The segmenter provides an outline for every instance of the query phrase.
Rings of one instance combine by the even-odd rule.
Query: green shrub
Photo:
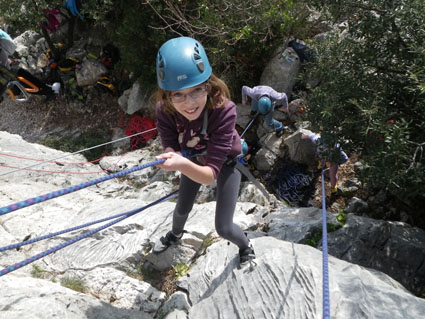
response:
[[[32,277],[37,278],[44,278],[46,274],[46,272],[39,266],[35,264],[32,265],[31,275]]]
[[[423,154],[425,123],[425,27],[425,5],[424,1],[356,0],[331,5],[326,1],[314,1],[325,12],[330,13],[332,21],[339,22],[345,20],[349,23],[347,30],[343,32],[339,30],[329,33],[327,39],[315,42],[316,59],[307,66],[305,77],[319,80],[319,85],[311,87],[306,97],[309,107],[308,117],[312,122],[316,131],[322,131],[322,135],[331,143],[340,142],[346,150],[358,152],[365,164],[361,177],[369,187],[388,191],[401,201],[408,204],[421,203],[425,198],[425,158]]]
[[[189,269],[189,268],[184,262],[180,262],[174,266],[174,270],[176,278],[177,279],[178,279],[184,276],[188,273]]]
[[[48,137],[44,138],[39,142],[43,145],[59,150],[72,153],[80,151],[84,149],[103,144],[109,141],[108,135],[102,131],[89,131],[81,134],[77,137]],[[105,155],[105,146],[100,147],[89,150],[82,153],[87,159],[89,161],[95,160]]]
[[[151,0],[144,3],[144,12],[148,12],[150,16],[146,17],[144,22],[148,29],[138,28],[144,32],[148,32],[143,40],[151,44],[157,43],[157,47],[144,56],[143,62],[149,67],[154,65],[154,59],[159,45],[163,40],[181,35],[194,37],[200,41],[206,49],[211,64],[215,73],[224,79],[229,86],[234,100],[238,101],[240,98],[242,85],[258,85],[262,71],[276,48],[284,43],[287,37],[297,36],[299,38],[304,38],[309,27],[308,17],[309,13],[303,1],[297,2],[290,0],[261,0],[257,1],[249,0],[238,0],[225,2],[214,0],[204,0],[200,1],[190,0],[175,2],[165,2],[157,0]],[[143,74],[144,78],[156,74],[153,72]],[[128,37],[128,41],[135,41]]]
[[[85,282],[84,280],[80,278],[65,277],[60,280],[61,285],[68,288],[78,292],[84,293],[86,290]]]
[[[311,235],[311,236],[304,241],[304,244],[317,248],[318,245],[321,239],[323,234],[322,229],[311,232],[313,233]],[[331,223],[327,223],[327,233],[330,233],[335,231],[341,228],[342,226],[342,224],[340,222],[336,225]]]

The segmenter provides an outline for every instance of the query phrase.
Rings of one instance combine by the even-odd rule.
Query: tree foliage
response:
[[[40,23],[45,20],[42,10],[56,6],[62,5],[60,0],[49,1],[41,0],[24,0],[20,1],[14,0],[0,0],[0,8],[1,16],[12,29],[20,33],[27,30],[34,30],[41,31],[45,37],[50,47],[55,54],[58,55],[58,53],[52,42],[48,33],[45,29],[41,28]]]
[[[60,12],[59,16],[62,26],[67,25],[68,32],[63,50],[64,51],[73,46],[75,29],[74,27],[79,18],[73,15],[64,5],[64,0],[0,0],[0,8],[1,16],[13,32],[17,35],[25,31],[30,30],[42,33],[52,51],[58,60],[62,53],[54,44],[51,38],[51,33],[41,26],[42,22],[46,21],[46,17],[42,10],[49,9],[58,9]],[[85,23],[89,24],[92,22],[101,24],[112,10],[113,11],[114,0],[86,0],[82,2],[81,14],[84,15]]]
[[[234,1],[226,0],[184,0],[176,1],[144,0],[143,5],[155,15],[156,24],[151,26],[153,30],[161,31],[169,38],[179,36],[190,36],[199,40],[205,47],[215,72],[225,79],[235,97],[239,98],[241,85],[258,85],[261,74],[274,49],[285,43],[288,37],[305,37],[308,26],[307,20],[309,13],[302,1],[284,0],[238,0]]]
[[[309,76],[319,80],[319,85],[311,89],[307,97],[310,108],[309,116],[318,129],[322,129],[329,140],[343,142],[346,147],[359,152],[366,165],[362,177],[370,186],[389,191],[404,202],[422,202],[425,198],[425,157],[423,156],[425,121],[425,3],[421,0],[354,0],[345,2],[337,1],[319,1],[313,2],[330,16],[330,21],[339,22],[343,19],[348,23],[345,31],[335,31],[328,34],[325,40],[316,41],[316,60],[309,66]]]
[[[154,72],[156,51],[165,40],[181,35],[197,38],[206,48],[215,72],[225,79],[231,88],[232,93],[239,99],[241,85],[257,85],[264,66],[274,49],[293,36],[304,38],[308,29],[308,21],[309,12],[302,1],[284,0],[238,0],[234,1],[224,0],[181,0],[177,1],[159,0],[83,0],[81,12],[84,16],[84,23],[93,26],[104,25],[113,41],[119,45],[122,53],[121,67],[139,77],[144,84],[155,83]],[[12,28],[20,31],[28,28],[39,31],[40,27],[39,23],[44,18],[40,10],[48,8],[61,8],[65,13],[65,21],[75,22],[75,18],[63,8],[63,0],[0,0],[0,7],[5,18]],[[73,44],[73,28],[68,36],[67,47]],[[49,34],[44,31],[44,35],[48,38]]]

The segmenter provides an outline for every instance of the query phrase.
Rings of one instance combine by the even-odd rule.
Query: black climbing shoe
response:
[[[240,267],[238,268],[242,268],[248,265],[252,266],[256,266],[255,265],[254,259],[256,258],[255,253],[253,249],[251,243],[250,246],[244,249],[240,249],[239,251],[240,261]]]
[[[166,235],[161,237],[155,244],[152,252],[155,254],[158,254],[164,252],[169,246],[173,244],[177,244],[181,238],[182,238],[183,234],[179,237],[175,236],[170,230]]]

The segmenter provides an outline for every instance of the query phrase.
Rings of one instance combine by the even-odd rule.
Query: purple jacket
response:
[[[202,164],[211,167],[216,179],[224,162],[230,157],[238,156],[241,152],[241,143],[239,135],[235,128],[237,115],[236,110],[236,106],[232,101],[228,100],[224,106],[209,110],[206,107],[197,120],[190,121],[177,112],[173,114],[165,113],[162,109],[163,105],[159,102],[156,106],[157,127],[163,148],[171,147],[176,151],[180,151],[189,149],[202,150],[206,150],[206,154],[198,157]],[[201,134],[205,112],[208,112],[208,121],[207,130],[205,135]]]
[[[289,107],[288,106],[288,99],[286,94],[284,93],[280,93],[276,91],[272,88],[268,86],[256,86],[252,88],[251,88],[247,86],[243,86],[242,89],[242,101],[247,101],[247,99],[248,95],[251,99],[258,101],[261,97],[265,96],[269,97],[271,101],[277,105],[281,105],[285,108]]]

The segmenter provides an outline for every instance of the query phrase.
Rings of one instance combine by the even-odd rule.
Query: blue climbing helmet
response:
[[[204,47],[196,40],[189,37],[181,37],[170,39],[161,46],[157,54],[156,67],[158,85],[162,90],[171,91],[180,90],[192,87],[203,83],[209,79],[212,73],[212,69],[209,62]]]
[[[258,102],[258,109],[259,113],[264,115],[268,113],[271,109],[272,105],[272,103],[269,97],[265,96],[264,96],[260,98]]]
[[[241,139],[241,141],[242,155],[244,156],[248,154],[249,149],[248,145],[244,139]]]

